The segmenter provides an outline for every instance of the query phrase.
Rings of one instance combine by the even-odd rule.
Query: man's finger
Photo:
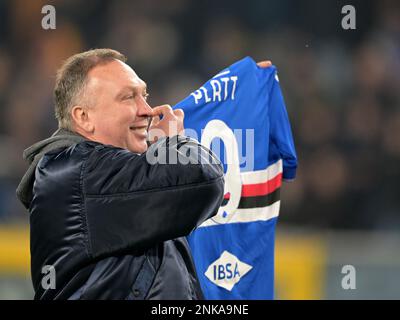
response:
[[[266,68],[271,66],[272,64],[272,62],[268,60],[266,60],[264,61],[258,62],[257,65],[262,68]]]
[[[173,112],[175,115],[176,116],[179,118],[182,118],[183,120],[184,116],[184,111],[181,109],[175,109]]]
[[[167,105],[163,105],[155,107],[151,110],[153,110],[153,114],[154,116],[159,115],[172,114],[173,112],[171,106],[166,104]]]
[[[158,124],[160,121],[160,117],[158,116],[153,116],[152,118],[151,125],[149,126],[154,126]]]

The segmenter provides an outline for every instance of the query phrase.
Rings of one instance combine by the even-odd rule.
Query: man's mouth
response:
[[[143,135],[147,135],[147,125],[142,125],[144,126],[131,126],[130,128],[134,133]]]
[[[150,119],[146,119],[145,121],[137,122],[132,125],[129,127],[133,134],[134,133],[136,135],[141,136],[141,138],[147,138],[148,134]]]

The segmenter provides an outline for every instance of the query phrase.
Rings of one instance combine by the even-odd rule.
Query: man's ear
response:
[[[71,116],[75,126],[79,131],[82,130],[85,134],[90,134],[94,132],[94,125],[91,120],[89,116],[88,108],[81,106],[77,105],[72,108],[71,112]]]

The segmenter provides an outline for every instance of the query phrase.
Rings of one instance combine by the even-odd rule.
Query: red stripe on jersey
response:
[[[275,177],[274,178],[263,183],[255,184],[251,184],[243,185],[242,188],[241,197],[252,197],[265,195],[269,194],[273,192],[277,189],[281,187],[282,181],[282,172]],[[228,200],[230,198],[230,194],[229,192],[224,195],[224,199]]]
[[[242,187],[242,191],[241,196],[244,197],[251,197],[269,194],[276,190],[276,189],[281,187],[282,181],[282,172],[275,177],[274,178],[263,183],[255,184],[251,184],[243,185]]]

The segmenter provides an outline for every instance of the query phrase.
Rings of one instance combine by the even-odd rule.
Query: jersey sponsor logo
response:
[[[210,265],[205,273],[206,277],[212,282],[216,285],[225,289],[231,291],[236,284],[240,281],[242,277],[246,275],[252,268],[252,266],[241,261],[234,255],[227,251],[223,251],[220,257],[211,264]]]

